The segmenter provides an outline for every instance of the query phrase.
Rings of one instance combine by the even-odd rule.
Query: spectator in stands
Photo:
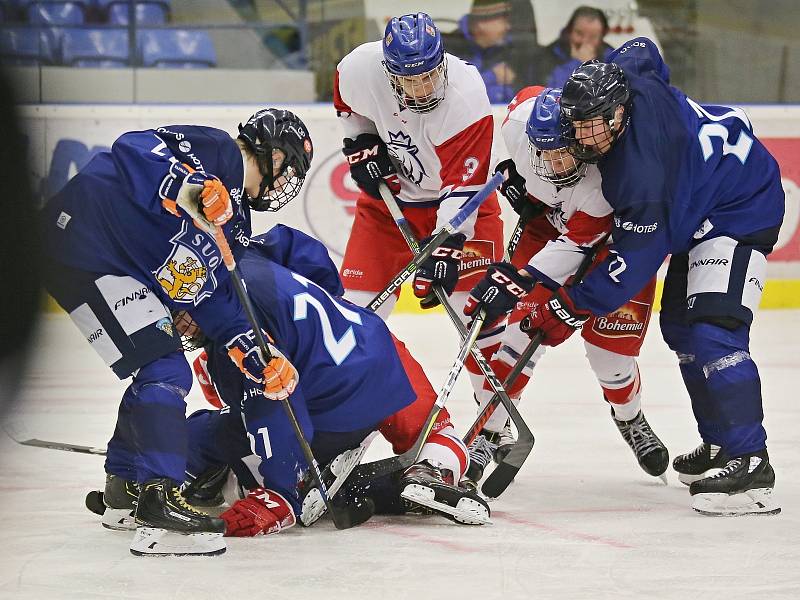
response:
[[[576,68],[585,61],[595,59],[604,59],[614,49],[603,40],[609,29],[608,21],[604,12],[600,9],[588,6],[580,6],[572,14],[567,24],[562,31],[558,39],[545,48],[544,58],[549,74],[547,78],[547,86],[561,88],[565,82]]]
[[[485,82],[489,99],[493,103],[506,103],[512,99],[517,91],[542,74],[535,72],[539,47],[535,44],[534,27],[512,27],[511,23],[514,18],[511,1],[485,0],[473,0],[470,12],[459,20],[458,28],[454,32],[442,35],[445,49],[449,52],[475,65]]]

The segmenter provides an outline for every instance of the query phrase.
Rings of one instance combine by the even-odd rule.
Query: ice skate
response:
[[[620,433],[635,455],[639,464],[644,471],[651,476],[658,477],[667,485],[667,481],[665,473],[669,465],[669,453],[665,446],[656,435],[645,418],[641,410],[632,420],[626,421],[617,420],[612,409],[611,416]]]
[[[712,476],[700,479],[691,484],[692,508],[703,515],[712,516],[773,515],[780,513],[781,509],[772,497],[775,480],[774,471],[769,462],[768,454],[766,450],[731,458],[719,472]]]
[[[483,429],[469,446],[470,463],[461,484],[473,489],[477,489],[477,484],[483,477],[485,469],[491,461],[498,463],[509,453],[516,441],[509,420],[499,433]]]
[[[691,452],[679,455],[673,460],[673,468],[679,475],[679,481],[688,486],[694,482],[716,473],[727,464],[729,459],[719,446],[703,442]]]
[[[131,553],[138,556],[148,556],[217,555],[225,552],[226,546],[223,536],[225,529],[225,522],[197,510],[188,504],[175,482],[167,478],[149,480],[143,484],[136,508],[135,517],[137,529],[130,547]]]
[[[182,492],[188,503],[194,506],[205,507],[216,507],[221,505],[224,501],[223,488],[226,483],[230,469],[227,465],[218,467],[214,467],[200,474],[196,478],[185,485]]]
[[[102,515],[101,524],[107,529],[123,531],[136,529],[134,515],[141,487],[137,483],[112,474],[107,474],[105,487],[102,498],[105,509]]]
[[[404,473],[400,484],[402,498],[410,503],[429,508],[451,520],[462,524],[479,525],[490,523],[490,510],[488,504],[476,492],[465,487],[454,485],[449,471],[444,472],[424,461],[411,466]]]
[[[359,464],[369,445],[377,434],[373,433],[364,440],[357,448],[344,451],[332,460],[322,472],[323,480],[327,488],[329,497],[334,497],[355,467]],[[319,490],[315,485],[310,473],[306,473],[303,481],[299,486],[302,499],[300,522],[305,526],[309,526],[318,520],[327,510]],[[303,490],[309,490],[303,497]]]

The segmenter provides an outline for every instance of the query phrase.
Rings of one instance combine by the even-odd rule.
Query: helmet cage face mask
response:
[[[416,75],[402,75],[391,72],[385,61],[383,63],[384,71],[389,81],[396,100],[400,106],[416,113],[427,113],[433,111],[444,100],[448,80],[446,60],[442,60],[440,64],[429,71]]]
[[[538,148],[529,140],[528,148],[530,156],[530,164],[535,174],[541,179],[558,187],[571,187],[575,185],[585,176],[588,164],[579,161],[564,147],[555,149],[543,150]]]
[[[210,339],[206,336],[186,310],[172,311],[172,312],[173,323],[181,338],[181,344],[184,351],[191,352],[201,348],[210,343]]]

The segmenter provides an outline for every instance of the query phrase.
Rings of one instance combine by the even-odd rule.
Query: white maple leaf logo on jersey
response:
[[[389,141],[387,145],[389,151],[395,158],[403,175],[418,185],[427,174],[421,162],[417,156],[419,149],[411,140],[410,136],[401,131],[397,132],[388,131]]]

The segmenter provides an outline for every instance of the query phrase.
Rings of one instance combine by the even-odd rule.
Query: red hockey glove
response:
[[[226,522],[225,536],[232,537],[249,537],[272,534],[294,526],[296,522],[295,514],[290,504],[280,493],[264,488],[257,488],[250,491],[246,498],[238,500],[227,510],[219,516]]]
[[[347,137],[343,141],[344,147],[342,151],[346,158],[350,168],[351,177],[364,192],[380,201],[379,185],[381,181],[385,182],[393,194],[397,195],[400,191],[400,182],[394,166],[390,158],[386,144],[378,135],[369,133],[362,133],[353,140]]]
[[[520,273],[512,264],[504,262],[497,262],[490,265],[485,276],[471,291],[463,310],[465,315],[471,316],[482,307],[486,309],[485,324],[490,326],[514,309],[516,303],[530,293],[535,283],[533,279]]]
[[[441,285],[445,293],[449,296],[454,290],[458,282],[461,259],[466,236],[460,232],[450,236],[434,251],[431,256],[421,263],[414,276],[413,287],[415,296],[421,298],[420,305],[423,309],[433,308],[439,304],[432,287],[434,285]],[[432,237],[428,237],[420,242],[420,247],[424,247]]]
[[[268,348],[273,357],[267,364],[256,342],[254,333],[252,329],[235,337],[225,345],[231,359],[248,378],[257,383],[264,384],[264,394],[266,398],[273,400],[282,400],[288,397],[295,389],[299,379],[299,375],[296,369],[285,355],[273,345],[268,343]]]
[[[538,330],[544,334],[542,344],[546,346],[556,346],[564,341],[577,330],[581,328],[591,315],[590,312],[577,309],[572,301],[563,288],[559,288],[548,301],[542,304],[520,322],[520,329],[532,337]]]
[[[195,359],[193,363],[193,370],[202,392],[207,402],[218,409],[222,409],[225,405],[218,394],[216,389],[211,379],[208,369],[208,356],[206,351],[202,351]]]

